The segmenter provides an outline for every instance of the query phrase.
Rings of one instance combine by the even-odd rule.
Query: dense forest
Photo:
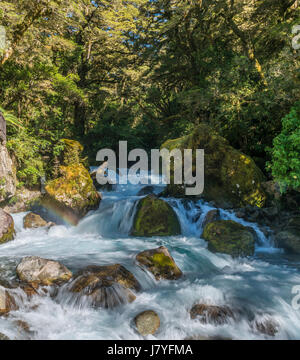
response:
[[[94,164],[97,150],[106,147],[116,149],[119,140],[127,140],[130,148],[159,148],[164,141],[190,133],[197,124],[206,123],[227,139],[233,147],[252,157],[270,179],[273,175],[283,188],[299,188],[300,180],[299,140],[300,136],[300,67],[299,50],[292,48],[292,27],[300,23],[300,5],[298,0],[266,0],[262,1],[226,0],[151,0],[124,1],[120,0],[95,1],[83,0],[70,1],[58,0],[13,0],[0,2],[0,22],[6,29],[6,47],[1,50],[0,75],[0,105],[8,123],[8,150],[17,157],[19,182],[28,186],[35,186],[43,174],[51,171],[49,165],[62,149],[61,138],[74,138],[84,144],[90,164]]]

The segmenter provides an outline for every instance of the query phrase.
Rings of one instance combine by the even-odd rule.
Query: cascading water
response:
[[[277,339],[300,339],[300,312],[293,309],[291,304],[293,296],[292,289],[295,285],[300,285],[300,272],[278,249],[274,249],[271,242],[255,224],[247,223],[228,211],[221,210],[221,218],[232,219],[253,228],[256,232],[259,240],[256,249],[256,255],[251,258],[235,259],[225,254],[214,254],[208,251],[206,242],[200,238],[203,221],[207,212],[215,208],[202,201],[195,202],[176,199],[166,199],[176,212],[181,222],[182,235],[170,237],[135,238],[129,235],[135,212],[137,201],[142,197],[137,195],[143,185],[117,185],[113,192],[103,192],[103,198],[99,210],[90,213],[75,227],[61,225],[46,229],[25,230],[22,224],[25,213],[14,215],[17,233],[16,240],[0,246],[0,281],[14,282],[16,278],[15,267],[24,256],[33,255],[60,261],[70,269],[73,273],[89,265],[108,265],[120,263],[133,273],[142,286],[142,290],[133,303],[121,305],[113,309],[93,308],[86,297],[74,298],[63,285],[56,297],[51,297],[51,293],[33,297],[27,301],[21,290],[14,290],[17,294],[19,310],[13,311],[6,317],[0,317],[0,332],[13,339],[142,339],[133,326],[133,318],[141,311],[152,309],[158,313],[161,319],[161,328],[155,336],[148,336],[147,339],[183,339],[203,336],[236,339],[261,339],[269,337],[255,330],[255,322],[271,318],[278,326]],[[176,281],[156,281],[149,273],[138,267],[135,261],[136,254],[145,250],[155,248],[162,245],[166,245],[185,276]],[[228,306],[239,314],[237,318],[223,325],[204,324],[190,317],[189,311],[195,303]],[[24,333],[18,325],[21,321],[28,324],[30,330]],[[155,186],[155,192],[161,192],[162,186]],[[118,298],[118,289],[112,289]]]

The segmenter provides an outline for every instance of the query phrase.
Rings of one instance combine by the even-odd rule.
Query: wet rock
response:
[[[17,308],[17,306],[15,300],[13,296],[9,291],[9,290],[1,286],[0,287],[0,315],[6,314],[12,310],[16,310]]]
[[[288,252],[293,253],[300,254],[300,216],[297,216],[290,219],[284,229],[276,234],[274,239],[275,241],[276,246],[277,246],[284,249]]]
[[[81,296],[86,296],[89,300],[92,306],[97,307],[112,308],[128,302],[133,302],[136,298],[134,292],[138,292],[141,288],[139,283],[136,279],[133,274],[129,272],[126,268],[119,264],[104,266],[90,266],[81,271],[72,282],[69,287],[70,292],[79,294]]]
[[[95,187],[88,171],[82,164],[74,164],[67,166],[61,166],[60,169],[61,176],[58,178],[47,183],[45,188],[46,194],[41,201],[41,205],[48,209],[50,209],[66,220],[66,222],[76,225],[80,219],[86,215],[89,211],[98,209],[101,200],[101,196],[97,191]]]
[[[154,187],[150,185],[143,187],[138,193],[138,194],[136,195],[141,196],[152,194],[154,193]]]
[[[160,147],[165,148],[170,151],[174,149],[204,149],[205,153],[204,173],[205,179],[205,185],[203,194],[199,195],[209,201],[213,200],[220,207],[242,207],[248,204],[262,207],[265,205],[266,195],[261,185],[265,180],[263,173],[256,165],[253,159],[230,146],[226,139],[220,136],[211,128],[204,124],[200,124],[191,134],[175,140],[169,140]],[[171,196],[182,197],[186,194],[183,186],[174,184],[172,181],[174,177],[174,169],[171,167],[171,184],[166,187],[165,196]],[[195,158],[192,162],[195,163]]]
[[[204,229],[203,233],[201,237],[208,242],[208,249],[213,252],[223,253],[231,255],[235,257],[242,256],[250,256],[254,254],[255,246],[255,237],[252,230],[240,224],[230,220],[220,220],[222,221],[213,222],[207,225]]]
[[[176,214],[169,204],[153,195],[149,195],[139,201],[136,214],[134,220],[133,227],[131,233],[134,236],[148,237],[153,236],[166,236],[179,235],[181,232],[181,228]]]
[[[1,333],[0,334],[0,341],[5,341],[10,340],[7,336]]]
[[[254,326],[255,330],[265,335],[271,336],[273,337],[278,333],[279,329],[279,325],[272,319],[261,319],[263,320],[259,320],[255,321],[255,325]]]
[[[37,285],[43,285],[47,286],[51,285],[60,284],[67,281],[72,277],[72,273],[62,264],[56,261],[40,258],[36,256],[30,256],[22,259],[21,263],[17,267],[16,271],[19,279],[25,282],[33,285],[34,288]]]
[[[151,310],[148,310],[141,313],[135,317],[135,323],[138,331],[142,336],[153,335],[156,333],[160,326],[160,319],[157,313],[156,312]]]
[[[202,304],[198,304],[193,306],[190,312],[191,319],[196,319],[200,321],[205,324],[210,323],[216,325],[221,325],[227,323],[231,320],[235,318],[233,313],[231,309],[229,307],[225,306],[217,306]]]
[[[48,223],[38,215],[31,212],[32,213],[29,213],[24,217],[23,222],[24,228],[35,228],[44,227],[48,225]]]
[[[216,210],[211,210],[207,213],[203,222],[203,228],[208,224],[212,222],[214,222],[220,220],[220,212],[217,208]]]
[[[0,244],[7,242],[14,239],[15,232],[14,227],[14,223],[13,219],[11,215],[5,212],[1,209],[0,210]]]
[[[156,249],[151,250],[147,250],[138,254],[136,258],[139,264],[144,266],[155,276],[156,280],[165,279],[170,280],[174,280],[179,279],[182,275],[181,271],[176,264],[174,260],[166,247],[163,246]]]

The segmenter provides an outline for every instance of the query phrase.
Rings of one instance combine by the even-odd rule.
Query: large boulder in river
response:
[[[60,171],[62,175],[58,178],[48,182],[45,188],[46,194],[42,200],[42,205],[58,214],[68,222],[72,224],[76,225],[81,218],[86,215],[88,211],[98,209],[101,199],[101,198],[95,187],[88,171],[81,163],[65,166],[61,166]]]
[[[8,241],[13,240],[15,233],[14,227],[14,223],[13,219],[11,215],[5,212],[1,209],[0,210],[0,244],[4,243]]]
[[[138,331],[142,336],[153,335],[156,333],[160,326],[160,319],[158,315],[155,311],[151,310],[148,310],[143,312],[136,316],[134,320],[135,322],[136,327]]]
[[[44,227],[48,225],[48,223],[38,215],[31,212],[24,217],[23,221],[23,225],[25,229],[30,228],[35,228]]]
[[[30,256],[22,259],[22,260],[16,269],[17,274],[20,280],[33,285],[36,286],[42,285],[46,286],[53,285],[59,285],[69,280],[72,276],[71,271],[67,269],[64,265],[56,261],[45,259],[35,256]]]
[[[252,230],[236,222],[229,220],[219,220],[221,221],[212,222],[205,226],[203,233],[201,237],[208,242],[208,249],[213,252],[223,253],[231,255],[235,257],[242,256],[250,256],[254,254],[255,246],[255,235]]]
[[[0,315],[7,314],[9,311],[18,309],[17,308],[17,306],[13,296],[9,293],[9,290],[1,286],[0,287]]]
[[[80,295],[79,298],[86,297],[92,306],[97,307],[112,308],[128,302],[133,302],[136,298],[134,292],[138,292],[141,288],[140,284],[136,279],[133,274],[129,272],[126,268],[119,264],[103,266],[90,266],[81,271],[72,282],[69,287],[70,292]]]
[[[8,151],[6,147],[6,123],[4,117],[0,111],[0,203],[7,200],[15,194],[16,190],[16,171],[13,165],[12,159],[10,157]]]
[[[174,140],[169,140],[160,147],[170,150],[177,149],[183,150],[186,149],[204,149],[205,153],[205,160],[204,165],[205,175],[204,192],[201,196],[209,201],[213,200],[220,207],[228,206],[237,207],[241,207],[248,204],[263,207],[265,203],[266,197],[261,184],[265,179],[263,174],[251,158],[230,146],[226,139],[220,136],[205,124],[200,124],[190,135]],[[165,195],[172,196],[181,197],[185,195],[185,190],[183,185],[175,185],[171,183],[165,191]],[[193,158],[193,170],[195,170],[195,158]],[[173,177],[172,176],[174,169],[171,169],[171,181]]]
[[[288,223],[284,229],[276,234],[275,237],[275,243],[278,247],[283,248],[288,252],[293,253],[300,254],[300,216],[298,216],[290,219]]]
[[[139,201],[136,214],[134,220],[132,231],[132,235],[135,236],[147,237],[154,236],[164,236],[179,235],[181,232],[181,228],[176,214],[169,204],[163,200],[159,199],[154,195],[149,195]]]
[[[182,276],[182,272],[176,264],[173,258],[166,247],[163,246],[156,249],[148,250],[142,252],[137,255],[136,259],[140,265],[145,266],[154,276],[158,280],[163,279],[172,280],[176,280]]]

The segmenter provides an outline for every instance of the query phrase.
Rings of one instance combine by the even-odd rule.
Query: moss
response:
[[[0,244],[6,243],[7,242],[13,240],[15,235],[14,222],[12,222],[8,229],[8,230],[5,234],[4,233],[0,239]]]
[[[82,164],[75,164],[68,166],[63,166],[59,169],[62,175],[60,178],[48,182],[45,188],[47,195],[42,199],[43,204],[63,213],[69,209],[80,218],[84,216],[87,212],[98,208],[101,198],[95,187],[88,171]]]
[[[255,246],[255,240],[254,236],[250,230],[242,225],[230,220],[229,221],[223,220],[219,221],[213,222],[205,226],[202,236],[202,238],[208,241],[208,249],[213,252],[225,253],[234,256],[250,256],[254,254]]]
[[[166,148],[171,151],[176,148],[182,149],[204,149],[205,153],[205,184],[203,196],[208,201],[212,200],[216,201],[219,206],[227,205],[239,207],[249,204],[253,206],[263,207],[266,200],[266,196],[262,188],[261,183],[265,181],[264,176],[251,158],[231,147],[226,140],[217,134],[208,125],[202,124],[196,128],[192,134],[175,140],[169,140],[162,145],[162,148]],[[176,196],[184,196],[184,187],[176,185],[171,183],[166,190],[165,195]],[[175,169],[171,169],[171,181],[173,177],[172,174]],[[194,166],[195,168],[195,159],[193,159]]]
[[[168,249],[164,247],[159,247],[161,248],[151,250],[147,250],[138,254],[136,258],[138,262],[142,265],[146,266],[149,271],[152,272],[156,279],[158,280],[162,278],[170,280],[174,280],[179,278],[182,276],[182,272],[178,267],[168,251]]]
[[[81,162],[81,156],[84,148],[83,147],[78,141],[74,140],[66,139],[62,139],[61,142],[62,142],[64,146],[62,164],[68,166],[68,165],[77,164]]]
[[[153,195],[149,195],[141,200],[139,202],[136,213],[132,233],[133,236],[166,236],[177,235],[181,233],[181,228],[177,216],[172,208],[164,201],[158,198]]]

